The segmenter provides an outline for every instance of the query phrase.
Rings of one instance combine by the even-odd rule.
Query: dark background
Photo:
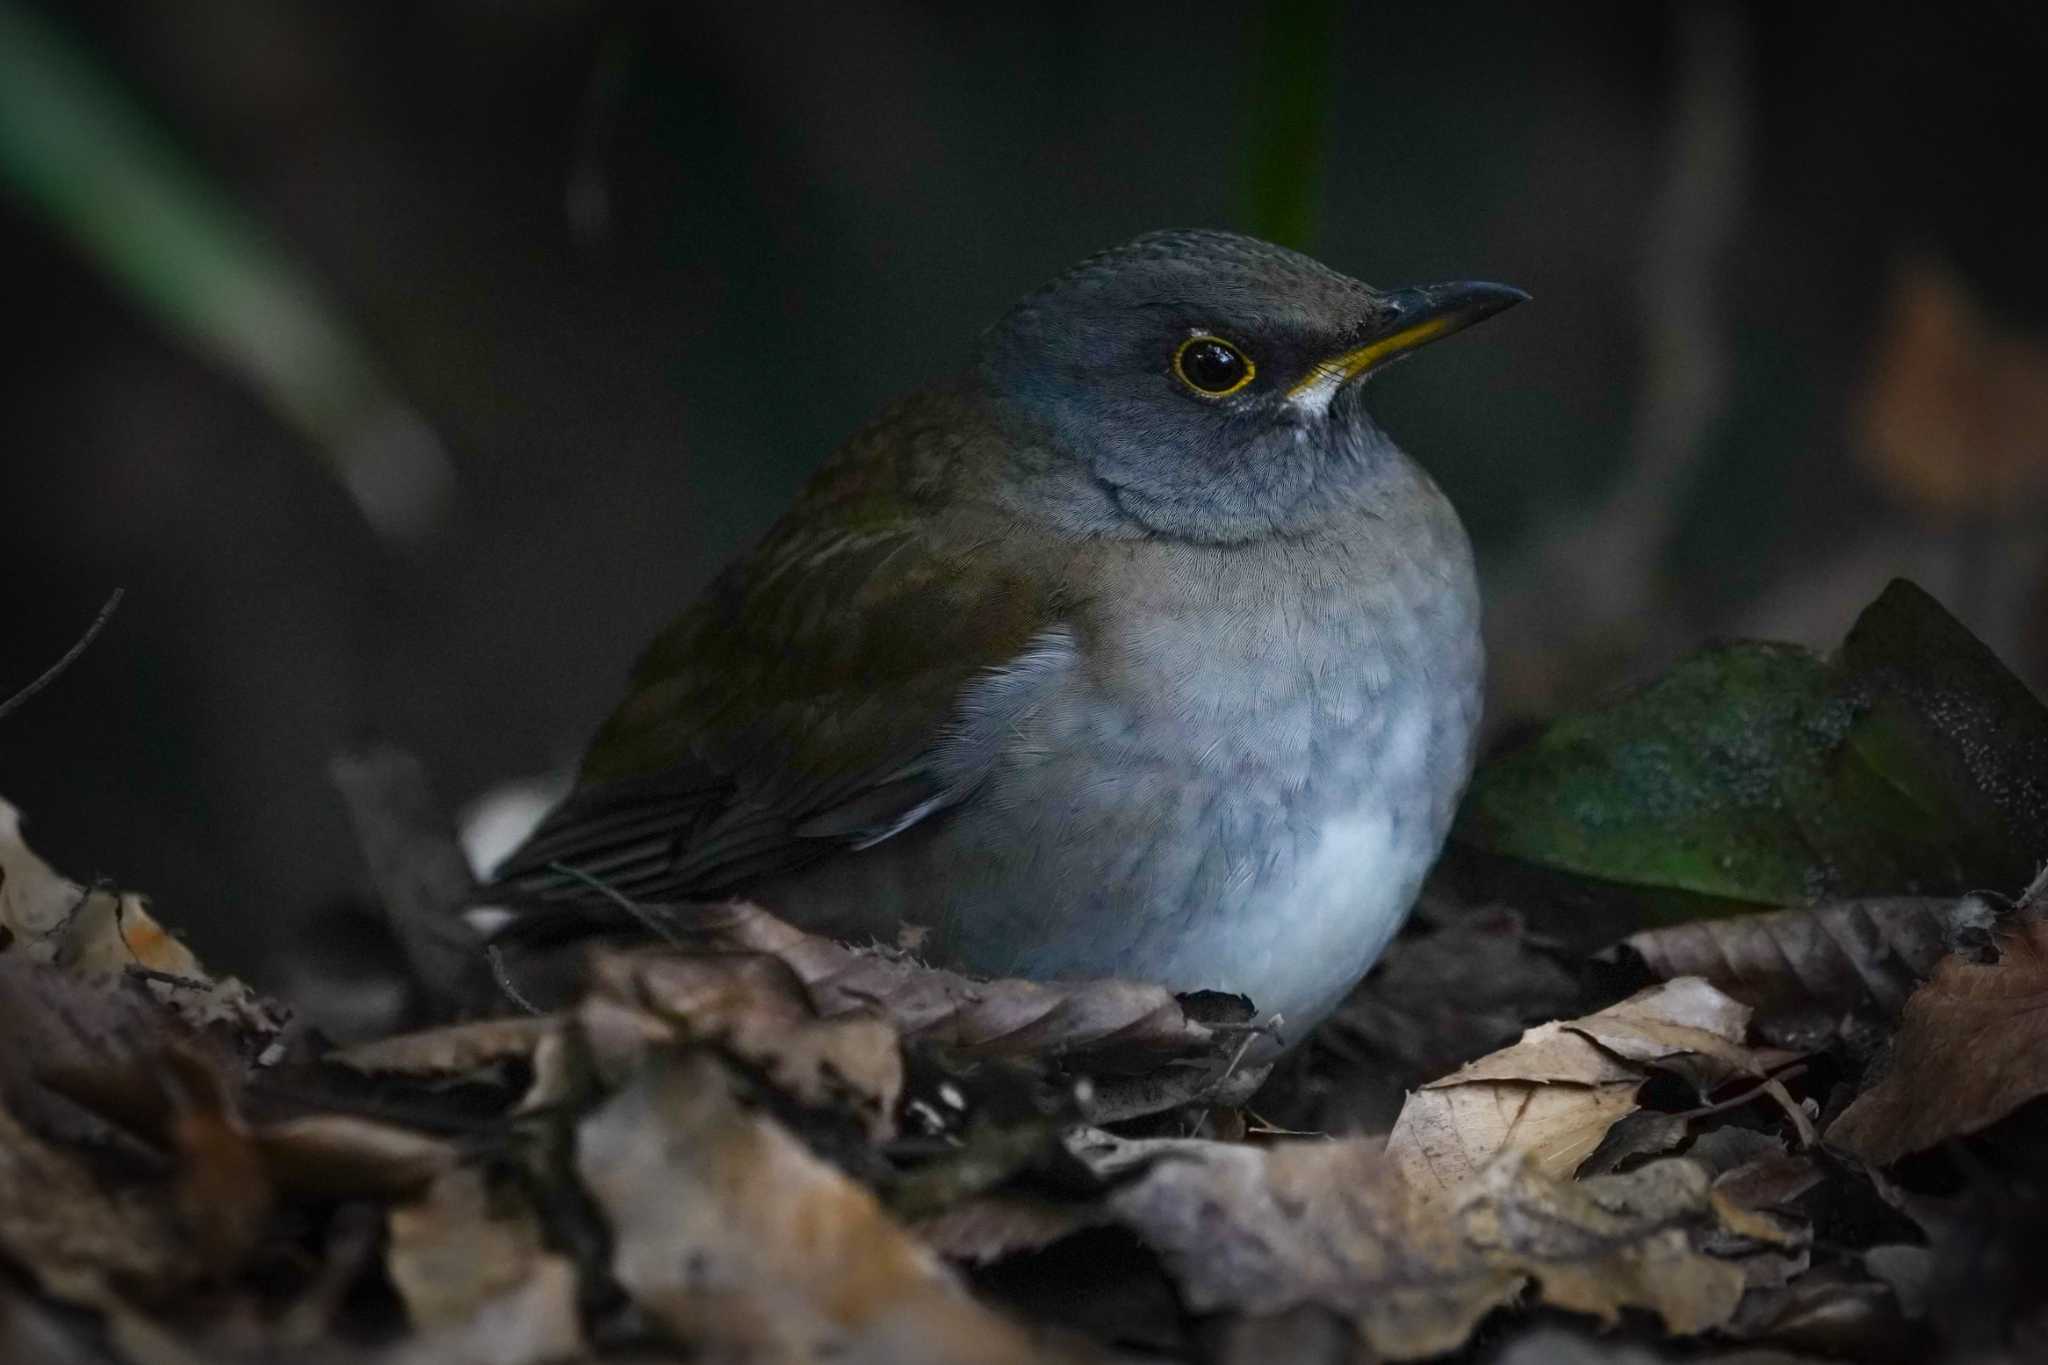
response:
[[[303,937],[314,913],[358,896],[362,873],[325,765],[339,746],[379,734],[418,751],[450,803],[572,761],[644,640],[769,519],[823,453],[888,398],[954,368],[1005,304],[1082,255],[1156,226],[1226,225],[1282,236],[1379,285],[1479,276],[1523,285],[1536,301],[1377,382],[1376,412],[1447,488],[1477,538],[1493,615],[1498,725],[1590,701],[1716,632],[1831,644],[1892,573],[1919,578],[2037,685],[2048,673],[2042,501],[2048,464],[2048,307],[2039,215],[2044,27],[2036,6],[1212,6],[1131,3],[632,6],[581,0],[181,0],[125,5],[3,3],[46,19],[140,105],[167,145],[291,256],[447,452],[456,482],[431,531],[409,539],[375,531],[300,430],[144,306],[31,197],[0,185],[0,250],[12,354],[0,379],[0,694],[61,655],[116,585],[129,593],[106,633],[60,681],[0,725],[0,794],[27,812],[31,841],[64,871],[144,889],[216,964],[253,972],[337,939]]]

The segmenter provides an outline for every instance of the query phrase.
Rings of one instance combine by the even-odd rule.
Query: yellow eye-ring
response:
[[[1242,351],[1230,343],[1212,335],[1200,334],[1189,338],[1178,347],[1173,357],[1173,369],[1177,378],[1195,392],[1207,397],[1225,397],[1240,391],[1250,383],[1256,374],[1256,366]]]

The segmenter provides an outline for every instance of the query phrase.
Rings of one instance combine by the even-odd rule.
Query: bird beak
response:
[[[1359,346],[1316,363],[1288,393],[1289,400],[1321,406],[1339,388],[1428,343],[1461,330],[1529,298],[1524,291],[1506,285],[1483,282],[1454,282],[1395,291],[1381,296],[1382,310],[1371,335]]]

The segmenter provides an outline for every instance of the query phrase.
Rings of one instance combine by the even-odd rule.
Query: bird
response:
[[[1244,995],[1288,1048],[1337,1006],[1397,933],[1442,845],[1473,762],[1484,670],[1474,553],[1452,504],[1365,410],[1366,381],[1400,358],[1529,297],[1485,281],[1377,290],[1296,251],[1226,230],[1154,231],[1084,260],[1020,300],[980,336],[957,374],[891,405],[828,458],[760,541],[728,566],[646,650],[563,800],[494,874],[515,938],[634,931],[626,906],[748,898],[809,932],[910,947],[924,960],[990,977],[1121,978]]]

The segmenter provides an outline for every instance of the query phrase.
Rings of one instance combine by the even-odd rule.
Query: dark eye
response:
[[[1211,335],[1197,335],[1182,343],[1175,353],[1173,366],[1176,376],[1191,389],[1210,397],[1227,396],[1245,387],[1255,375],[1256,367],[1246,355],[1231,343]]]

